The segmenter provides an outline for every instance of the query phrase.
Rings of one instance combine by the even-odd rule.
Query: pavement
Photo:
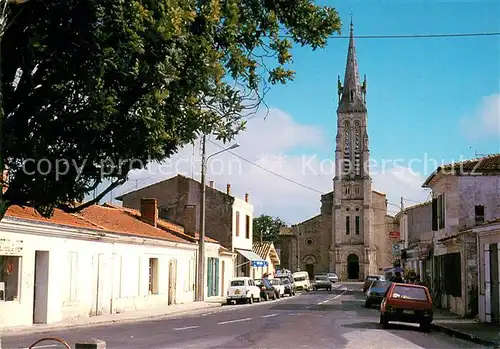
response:
[[[70,344],[95,338],[105,341],[108,349],[124,349],[217,348],[284,348],[288,349],[303,348],[342,348],[346,349],[371,348],[402,348],[406,349],[427,348],[485,348],[487,347],[449,336],[439,331],[421,332],[417,326],[394,324],[387,330],[383,330],[378,323],[379,315],[377,308],[364,309],[364,298],[359,285],[337,284],[333,291],[315,291],[277,300],[244,305],[225,306],[207,309],[203,313],[187,314],[157,319],[138,320],[133,322],[118,322],[111,324],[61,329],[42,334],[20,333],[8,333],[3,339],[3,349],[26,349],[42,336],[55,336],[63,338]],[[47,342],[38,344],[34,349],[65,348],[54,343]]]

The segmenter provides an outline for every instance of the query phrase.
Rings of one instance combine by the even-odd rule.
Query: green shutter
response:
[[[212,292],[213,286],[212,288],[213,280],[213,272],[212,261],[212,257],[209,257],[207,263],[207,283],[208,293],[208,297],[210,297],[212,296]]]
[[[215,292],[214,296],[219,296],[219,286],[220,282],[219,277],[219,258],[214,258],[215,260],[215,288],[214,286]]]

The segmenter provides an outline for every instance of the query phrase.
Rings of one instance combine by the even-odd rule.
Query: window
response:
[[[158,259],[156,258],[149,258],[149,294],[158,294]]]
[[[360,188],[361,187],[357,186],[355,188],[355,193],[356,195],[360,195]],[[357,212],[359,209],[360,208],[356,208]]]
[[[346,121],[344,125],[344,174],[348,174],[350,171],[350,161],[351,163],[350,154],[351,156],[350,147],[351,140],[350,133],[350,125],[348,121]]]
[[[475,223],[478,224],[483,223],[485,218],[484,210],[484,206],[482,205],[476,205],[475,208]]]
[[[236,211],[236,225],[235,229],[236,227],[235,233],[237,237],[239,236],[240,232],[240,216],[238,211]]]
[[[69,252],[68,257],[68,263],[69,271],[68,276],[69,284],[69,288],[67,296],[67,302],[77,302],[77,293],[78,283],[77,274],[78,252]]]
[[[245,224],[246,228],[245,227],[246,231],[246,239],[249,239],[250,237],[250,216],[248,215],[246,215],[246,220]]]
[[[354,141],[355,141],[354,147],[355,145],[354,152],[355,157],[354,160],[354,166],[355,174],[359,176],[359,175],[361,175],[360,163],[361,165],[360,154],[360,127],[359,122],[355,122],[355,137]]]
[[[355,219],[355,234],[358,235],[360,234],[360,216],[356,216]]]
[[[21,257],[15,256],[0,256],[0,283],[4,283],[5,290],[3,294],[0,291],[0,299],[7,301],[16,301],[19,297],[20,285],[20,277]]]
[[[432,231],[436,231],[445,227],[445,197],[443,193],[436,198],[433,198],[432,203]]]
[[[415,287],[407,286],[409,287],[401,286],[396,286],[393,291],[392,296],[393,299],[403,299],[423,301],[428,301],[427,293],[426,292],[424,288],[419,287]]]
[[[311,238],[307,238],[309,239],[306,239],[306,244],[308,245],[312,245],[313,244],[313,240]]]
[[[350,233],[350,217],[348,216],[346,216],[346,235],[349,235]]]
[[[348,186],[345,186],[345,195],[348,196],[351,194],[351,190],[349,189],[352,189]]]

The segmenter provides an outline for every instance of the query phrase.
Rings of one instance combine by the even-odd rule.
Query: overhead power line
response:
[[[420,34],[398,35],[353,35],[354,39],[406,39],[429,38],[437,38],[470,37],[500,36],[500,32],[480,32],[478,33],[461,33],[439,34]],[[330,39],[348,39],[351,37],[344,35],[334,36],[335,35],[327,37]],[[280,37],[285,38],[293,38],[293,35],[280,35]]]

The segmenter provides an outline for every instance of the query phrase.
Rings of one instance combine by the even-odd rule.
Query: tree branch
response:
[[[114,182],[109,185],[106,189],[93,199],[85,203],[75,207],[66,205],[60,205],[57,207],[61,209],[65,212],[70,213],[75,213],[80,211],[97,203],[106,195],[111,191],[119,186],[124,184],[127,180],[126,178],[120,178]]]

